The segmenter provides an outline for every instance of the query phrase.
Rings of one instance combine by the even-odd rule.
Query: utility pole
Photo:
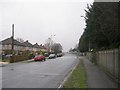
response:
[[[14,24],[12,24],[12,38],[11,36],[12,40],[11,51],[12,55],[11,62],[14,62]]]

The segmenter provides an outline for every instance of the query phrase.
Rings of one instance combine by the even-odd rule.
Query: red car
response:
[[[45,56],[41,55],[38,55],[34,57],[34,61],[45,61]]]

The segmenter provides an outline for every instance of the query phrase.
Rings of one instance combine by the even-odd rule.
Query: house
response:
[[[48,52],[47,51],[47,50],[44,45],[41,44],[40,47],[40,51]]]
[[[39,51],[40,51],[40,45],[39,47],[38,43],[37,43],[33,45],[33,50],[34,52]]]
[[[33,51],[33,46],[28,40],[22,43],[24,45],[25,49],[26,50]]]
[[[11,37],[9,38],[8,38],[4,40],[1,41],[0,44],[2,48],[2,50],[1,50],[3,55],[7,54],[11,54],[12,46],[12,37]],[[21,43],[14,39],[14,50],[16,53],[17,55],[19,51],[24,51],[25,50],[25,46]]]
[[[14,51],[18,53],[20,51],[21,52],[22,51],[26,51],[30,52],[35,51],[33,52],[40,51],[46,51],[46,47],[45,49],[44,45],[40,44],[42,45],[38,45],[38,43],[37,43],[33,45],[28,41],[28,40],[22,43],[21,43],[18,41],[14,39]],[[4,40],[3,39],[0,43],[1,48],[2,46],[1,50],[3,54],[11,54],[12,46],[12,37],[8,38]]]
[[[6,39],[2,41],[1,40],[2,45],[2,49],[5,50],[11,50],[12,46],[12,37]],[[24,51],[25,48],[23,44],[14,39],[14,50],[17,50]]]

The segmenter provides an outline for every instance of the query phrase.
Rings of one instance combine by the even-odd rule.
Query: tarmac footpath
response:
[[[89,60],[85,57],[83,57],[83,60],[86,71],[87,76],[87,80],[88,88],[118,88],[118,85],[112,81],[110,79],[98,66],[94,64]]]

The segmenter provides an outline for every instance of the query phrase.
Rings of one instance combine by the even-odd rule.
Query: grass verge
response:
[[[73,72],[64,84],[62,88],[87,88],[86,77],[86,73],[84,65],[82,58],[79,63]]]
[[[26,60],[21,62],[25,63],[27,63],[36,62],[34,60]]]

